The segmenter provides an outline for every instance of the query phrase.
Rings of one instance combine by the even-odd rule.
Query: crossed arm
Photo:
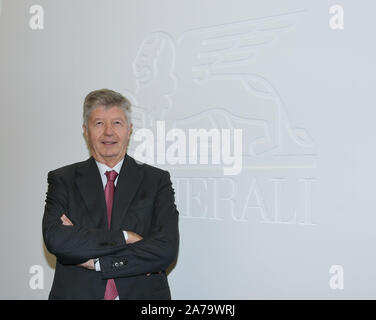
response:
[[[69,212],[67,185],[63,178],[51,171],[48,177],[48,188],[45,211],[43,219],[43,234],[45,243],[48,250],[57,257],[58,261],[63,264],[76,265],[89,269],[93,269],[93,258],[99,258],[102,276],[105,279],[130,276],[165,270],[173,262],[177,255],[179,241],[178,222],[178,214],[174,201],[174,194],[170,178],[167,172],[161,175],[157,192],[155,198],[153,218],[150,233],[142,237],[136,233],[127,230],[128,238],[126,242],[122,231],[86,228],[88,227],[75,225],[63,214]],[[112,266],[118,260],[126,261],[123,267],[115,270]]]
[[[131,231],[127,231],[128,237],[127,241],[126,239],[126,244],[130,244],[134,243],[143,239],[143,237],[136,233]],[[83,263],[77,265],[84,268],[85,268],[89,270],[94,270],[95,268],[94,259],[89,259],[89,260]],[[64,214],[60,217],[60,218],[64,226],[73,226],[73,224],[69,218]],[[147,275],[150,275],[150,273],[147,273]]]

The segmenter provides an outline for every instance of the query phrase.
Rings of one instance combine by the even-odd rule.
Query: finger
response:
[[[64,213],[61,217],[61,222],[62,220],[63,225],[69,226],[73,226],[73,223],[69,220],[70,219],[66,217]]]

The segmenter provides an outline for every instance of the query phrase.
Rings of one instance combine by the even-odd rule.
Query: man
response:
[[[132,128],[130,120],[130,102],[120,94],[107,89],[90,92],[85,99],[83,130],[91,155],[88,160],[63,167],[48,173],[48,188],[43,223],[43,236],[47,249],[57,257],[55,275],[49,299],[171,299],[170,291],[165,270],[176,259],[179,241],[178,214],[174,201],[174,193],[168,172],[145,164],[139,164],[126,153]]]

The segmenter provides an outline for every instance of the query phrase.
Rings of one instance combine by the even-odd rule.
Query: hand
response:
[[[126,244],[131,244],[139,241],[143,239],[143,237],[136,233],[135,232],[127,231],[128,237],[127,242],[126,240]]]
[[[68,226],[73,226],[73,224],[69,219],[69,217],[68,219],[64,213],[60,218],[62,222],[63,225]]]
[[[78,265],[79,266],[85,268],[89,270],[93,270],[95,269],[94,260],[95,259],[91,259],[83,263]]]
[[[146,276],[150,276],[152,274],[150,273],[146,273]],[[161,274],[162,271],[157,272],[160,274]]]

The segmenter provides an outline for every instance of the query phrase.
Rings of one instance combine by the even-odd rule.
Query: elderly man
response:
[[[92,156],[88,160],[66,166],[50,172],[48,176],[48,189],[43,220],[43,236],[47,249],[57,257],[55,275],[49,299],[171,299],[170,291],[165,270],[177,257],[179,239],[178,222],[178,212],[175,205],[174,193],[168,172],[145,164],[139,164],[126,153],[132,129],[129,101],[119,93],[105,89],[90,92],[84,100],[84,119],[83,130]]]

